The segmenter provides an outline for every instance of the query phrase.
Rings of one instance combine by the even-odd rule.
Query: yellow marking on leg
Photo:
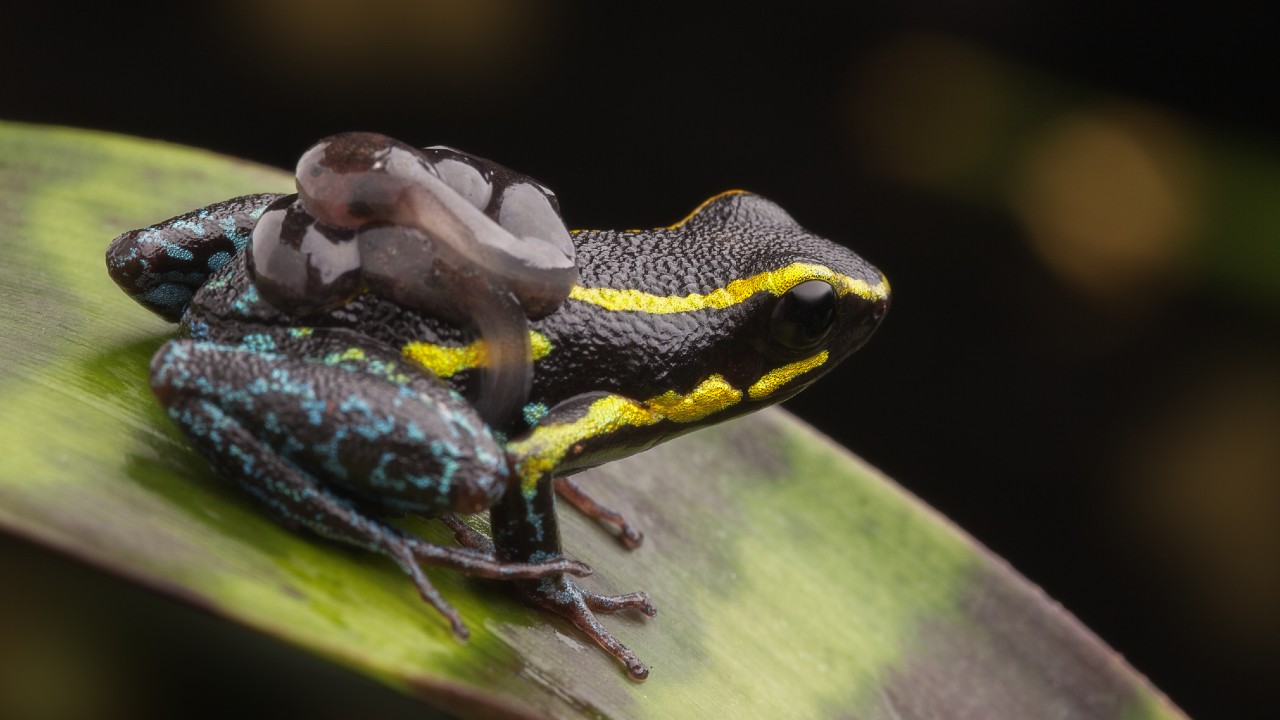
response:
[[[523,439],[507,443],[508,456],[522,458],[516,469],[522,480],[522,491],[527,494],[535,493],[538,480],[555,469],[575,444],[587,439],[608,435],[626,427],[644,427],[666,420],[679,423],[694,422],[741,402],[742,392],[733,387],[719,374],[709,377],[687,394],[670,391],[646,401],[637,401],[612,394],[592,402],[585,413],[576,420],[537,426]]]
[[[483,340],[477,340],[467,345],[451,346],[418,341],[407,343],[402,349],[402,354],[426,367],[439,377],[447,378],[459,372],[485,366],[488,361],[487,347]],[[539,332],[530,331],[531,362],[541,359],[551,353],[552,345],[548,338]]]
[[[767,373],[749,387],[747,393],[752,400],[758,400],[768,397],[792,380],[821,366],[827,361],[829,353],[825,350],[813,356],[778,368]]]
[[[767,292],[776,296],[782,295],[800,283],[809,280],[825,280],[834,287],[838,296],[854,294],[869,300],[886,299],[889,292],[887,282],[882,276],[880,282],[873,285],[864,280],[839,274],[824,266],[805,263],[794,263],[784,267],[733,281],[706,294],[693,293],[683,296],[661,296],[634,289],[590,288],[575,285],[568,296],[572,299],[596,305],[612,311],[630,311],[657,314],[688,312],[709,308],[722,309],[742,302],[760,292]]]

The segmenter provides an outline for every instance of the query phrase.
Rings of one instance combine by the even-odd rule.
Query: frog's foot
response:
[[[540,562],[522,563],[498,561],[493,556],[458,548],[441,547],[387,528],[384,536],[378,538],[379,545],[375,547],[393,560],[409,577],[423,599],[437,610],[449,623],[454,636],[463,641],[468,639],[470,634],[456,609],[443,598],[421,570],[420,563],[444,565],[473,576],[495,579],[531,579],[561,577],[566,573],[577,576],[590,575],[591,569],[583,563],[562,557],[553,558]]]
[[[555,488],[558,494],[584,514],[603,525],[616,535],[619,542],[630,550],[640,546],[643,540],[643,533],[616,511],[596,501],[578,484],[568,477],[560,477],[555,480]]]
[[[457,638],[465,640],[469,634],[458,613],[438,592],[424,574],[419,563],[430,562],[465,570],[486,564],[462,548],[437,548],[429,552],[424,549],[428,544],[376,519],[362,514],[349,502],[334,493],[267,448],[242,425],[213,405],[195,397],[164,397],[171,414],[219,470],[228,475],[240,472],[242,485],[266,504],[272,513],[291,524],[300,525],[326,537],[366,548],[387,555],[409,576],[422,598],[443,615]],[[234,454],[214,451],[222,444],[236,449]],[[503,567],[490,558],[488,565]]]
[[[449,623],[454,636],[461,641],[467,640],[470,634],[468,629],[462,621],[458,611],[443,598],[426,577],[417,563],[415,555],[407,538],[399,538],[400,543],[392,539],[380,549],[399,565],[410,578],[422,598],[436,609]]]
[[[491,552],[433,545],[365,512],[298,460],[302,453],[288,459],[262,438],[271,434],[261,427],[261,413],[245,412],[252,399],[267,408],[288,406],[264,394],[272,387],[262,378],[271,378],[282,387],[313,390],[315,386],[302,384],[305,372],[339,373],[342,380],[367,377],[316,363],[282,361],[269,355],[187,340],[167,342],[153,361],[153,389],[173,420],[224,476],[236,479],[275,515],[289,524],[304,527],[320,535],[387,555],[408,575],[422,597],[445,617],[458,638],[469,636],[455,609],[444,600],[422,571],[422,564],[440,565],[483,577],[508,579],[590,574],[590,569],[583,564],[553,555],[546,562],[516,563],[501,561]],[[211,366],[221,366],[220,375],[210,382]],[[242,388],[262,388],[257,395]],[[240,397],[245,397],[230,403],[225,396]]]
[[[636,610],[648,617],[654,617],[658,611],[647,594],[640,592],[617,596],[600,595],[581,589],[569,578],[564,575],[517,583],[521,597],[529,603],[567,619],[625,665],[630,679],[641,683],[649,676],[648,668],[633,651],[616,639],[596,618],[595,613],[614,613],[626,610]]]

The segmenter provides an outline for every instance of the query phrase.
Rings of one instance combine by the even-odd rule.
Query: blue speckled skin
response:
[[[887,295],[873,303],[855,296],[841,297],[837,325],[822,347],[832,360],[767,397],[748,397],[695,420],[611,426],[562,448],[549,470],[530,476],[515,471],[538,459],[515,449],[539,427],[578,420],[601,398],[633,399],[640,408],[666,394],[689,394],[712,376],[741,389],[801,356],[768,340],[770,313],[779,298],[760,291],[727,307],[658,314],[616,310],[573,299],[529,327],[547,338],[552,350],[537,362],[526,418],[499,429],[485,426],[465,396],[475,388],[477,371],[459,372],[443,382],[400,352],[415,340],[453,347],[470,341],[466,331],[367,293],[338,309],[305,318],[291,317],[259,299],[241,252],[257,217],[278,195],[253,195],[227,201],[115,239],[108,252],[108,268],[119,285],[140,303],[169,320],[180,320],[183,338],[166,343],[152,360],[152,387],[172,419],[225,476],[236,479],[286,523],[386,554],[398,562],[462,635],[461,623],[421,575],[417,562],[433,562],[492,577],[533,578],[516,583],[523,597],[565,616],[627,665],[633,679],[642,680],[648,669],[597,622],[592,611],[655,610],[643,593],[608,598],[582,590],[563,573],[585,574],[586,568],[562,558],[554,502],[556,477],[633,453],[685,432],[778,402],[800,390],[865,342],[887,308]],[[588,231],[574,233],[581,287],[638,290],[667,298],[711,292],[765,269],[812,262],[869,284],[884,282],[880,273],[851,251],[806,232],[777,206],[755,195],[736,193],[717,197],[680,225],[652,231]],[[384,512],[448,513],[490,509],[495,545],[453,526],[468,548],[429,547],[377,519]]]
[[[297,498],[282,502],[272,483],[247,449],[226,442],[219,432],[233,423],[292,467],[363,504],[436,516],[445,512],[477,512],[489,508],[503,491],[509,470],[500,443],[460,396],[445,386],[411,369],[392,351],[365,343],[361,359],[343,359],[339,352],[325,354],[325,346],[351,345],[350,331],[321,328],[306,340],[312,356],[289,355],[291,348],[277,349],[270,335],[249,336],[238,346],[206,341],[176,341],[166,344],[152,362],[152,384],[172,419],[208,453],[229,476],[236,477],[282,515],[306,523],[305,515],[296,512]]]
[[[175,217],[159,225],[124,233],[113,241],[107,253],[108,270],[115,281],[132,298],[167,320],[178,323],[194,294],[212,273],[225,266],[248,245],[254,223],[268,204],[281,195],[261,194],[240,197]]]

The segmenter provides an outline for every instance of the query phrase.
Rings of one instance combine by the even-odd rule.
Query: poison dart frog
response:
[[[806,231],[776,204],[749,192],[730,191],[711,198],[670,228],[566,231],[553,193],[536,181],[482,158],[444,147],[420,150],[376,134],[351,133],[322,140],[298,162],[297,195],[257,194],[227,200],[115,238],[107,252],[108,271],[122,289],[145,307],[180,326],[180,337],[160,346],[150,366],[151,386],[170,418],[221,474],[238,482],[283,523],[387,555],[463,639],[468,633],[459,616],[427,580],[420,565],[441,565],[481,577],[509,579],[522,599],[566,618],[624,664],[631,679],[644,681],[648,667],[600,623],[595,615],[632,609],[652,618],[657,610],[645,592],[603,596],[578,585],[591,568],[563,555],[554,501],[557,492],[634,547],[642,535],[620,515],[596,502],[568,476],[694,430],[782,401],[815,381],[868,340],[889,307],[889,290],[884,275],[850,250]],[[431,544],[386,521],[404,512],[439,517],[454,531],[459,547]],[[474,530],[457,516],[489,511],[492,539]]]

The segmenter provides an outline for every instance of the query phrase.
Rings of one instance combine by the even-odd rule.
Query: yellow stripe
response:
[[[538,479],[556,468],[570,448],[585,439],[607,435],[625,427],[645,427],[665,419],[681,423],[694,422],[739,403],[743,392],[732,387],[723,376],[717,374],[709,377],[686,395],[670,391],[644,402],[638,402],[618,395],[609,395],[593,402],[582,417],[569,423],[554,423],[535,427],[527,438],[507,444],[508,455],[523,458],[517,469],[522,481],[522,491],[527,494],[535,492]]]
[[[680,394],[673,391],[669,391],[648,401],[644,406],[659,419],[666,419],[681,423],[697,421],[735,404],[741,400],[742,392],[731,386],[722,376],[717,374],[700,383],[694,390],[687,394]]]
[[[813,356],[781,367],[771,371],[763,376],[748,388],[748,396],[753,400],[758,400],[769,396],[795,378],[811,371],[823,365],[828,359],[829,353],[825,350]]]
[[[675,223],[664,227],[655,228],[652,230],[677,230],[686,224],[710,205],[723,197],[741,194],[751,194],[745,190],[735,189],[721,192],[705,200],[683,218]],[[652,231],[639,228],[633,228],[617,231],[617,232],[630,234],[648,232]],[[571,229],[569,234],[574,235],[584,232],[599,232],[598,230],[578,229]]]
[[[426,367],[439,377],[446,378],[463,371],[484,366],[488,360],[487,347],[482,339],[463,346],[450,346],[418,341],[407,343],[402,349],[402,354]],[[531,330],[530,334],[531,350],[531,361],[536,361],[548,355],[552,348],[549,339],[540,333]]]
[[[690,221],[710,205],[724,197],[741,194],[749,194],[747,190],[736,189],[721,192],[705,200],[701,203],[691,212],[679,221],[664,229],[673,230],[678,229]]]
[[[831,283],[839,296],[854,294],[869,300],[888,298],[888,285],[884,278],[875,285],[834,272],[825,266],[803,263],[795,263],[779,269],[763,272],[751,277],[735,280],[706,294],[693,293],[683,296],[661,296],[634,289],[625,289],[573,287],[569,295],[571,299],[596,305],[611,311],[627,311],[660,314],[687,312],[710,308],[723,309],[742,302],[759,292],[768,292],[778,297],[801,282],[817,279]]]

